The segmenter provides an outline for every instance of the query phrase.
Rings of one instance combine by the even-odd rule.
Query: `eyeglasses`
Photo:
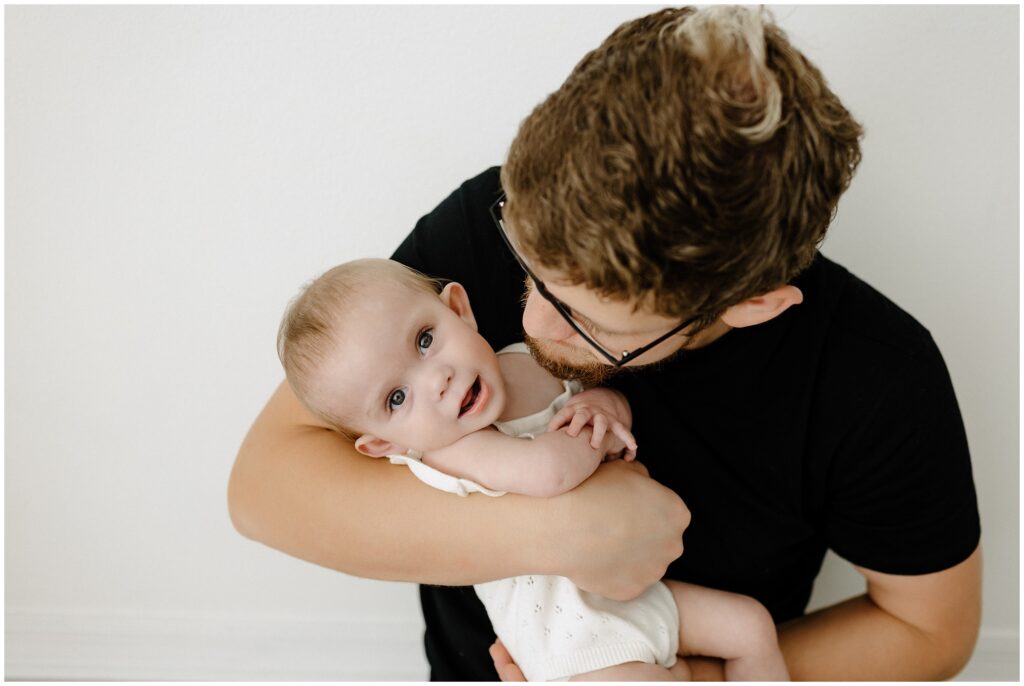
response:
[[[695,321],[697,317],[688,319],[648,344],[630,351],[623,351],[617,356],[594,339],[574,317],[571,308],[554,296],[528,266],[508,235],[503,220],[502,211],[506,198],[503,193],[500,198],[491,206],[490,211],[500,234],[510,251],[534,285],[537,291],[589,345],[615,367],[621,367],[684,329]]]

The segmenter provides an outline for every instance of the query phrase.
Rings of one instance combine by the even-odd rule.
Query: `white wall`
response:
[[[273,345],[282,309],[301,283],[333,264],[358,256],[388,255],[414,223],[462,180],[501,160],[521,118],[621,21],[646,13],[647,7],[251,7],[6,7],[6,676],[19,677],[136,678],[424,678],[414,586],[350,578],[287,557],[239,537],[228,522],[225,501],[226,480],[240,439],[281,376]],[[968,675],[1016,679],[1018,610],[1018,9],[1014,7],[799,7],[775,7],[776,16],[867,128],[863,163],[824,250],[917,316],[934,334],[949,364],[968,430],[982,515],[986,565],[983,645]],[[815,595],[814,606],[860,591],[859,579],[832,557]]]

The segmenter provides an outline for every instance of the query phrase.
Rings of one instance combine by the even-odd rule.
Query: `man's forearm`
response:
[[[328,430],[298,424],[289,391],[282,386],[259,417],[240,450],[229,484],[229,508],[236,527],[243,535],[310,562],[357,576],[448,585],[465,585],[525,573],[556,573],[544,542],[550,539],[550,523],[564,519],[545,509],[558,507],[557,503],[511,495],[496,499],[477,494],[462,498],[433,489],[415,478],[408,470],[360,455],[342,437]]]
[[[793,680],[831,681],[912,680],[928,681],[951,678],[960,670],[970,654],[970,647],[954,646],[889,614],[880,608],[865,594],[815,612],[782,625],[779,631],[780,644]]]

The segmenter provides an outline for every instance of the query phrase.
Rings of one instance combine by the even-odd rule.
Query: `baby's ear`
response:
[[[451,282],[445,286],[440,295],[443,302],[464,321],[475,330],[477,330],[477,325],[470,304],[467,292],[458,282]]]
[[[359,453],[372,457],[381,457],[389,455],[400,455],[405,453],[405,449],[397,445],[383,439],[370,435],[363,435],[355,440],[355,447]]]

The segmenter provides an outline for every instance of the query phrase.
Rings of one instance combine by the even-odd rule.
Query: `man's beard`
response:
[[[523,332],[524,340],[532,356],[539,365],[558,379],[575,380],[581,383],[585,387],[597,386],[619,373],[623,368],[599,362],[594,360],[573,364],[555,358],[548,350],[552,347],[550,343],[533,338]]]
[[[622,373],[634,373],[646,370],[657,369],[685,355],[688,351],[685,345],[661,359],[644,365],[618,367],[596,361],[591,358],[581,362],[572,363],[558,359],[549,351],[559,347],[547,341],[535,339],[523,332],[524,340],[532,356],[540,366],[559,379],[578,381],[585,387],[597,386]],[[569,351],[578,352],[573,348],[566,346]]]

